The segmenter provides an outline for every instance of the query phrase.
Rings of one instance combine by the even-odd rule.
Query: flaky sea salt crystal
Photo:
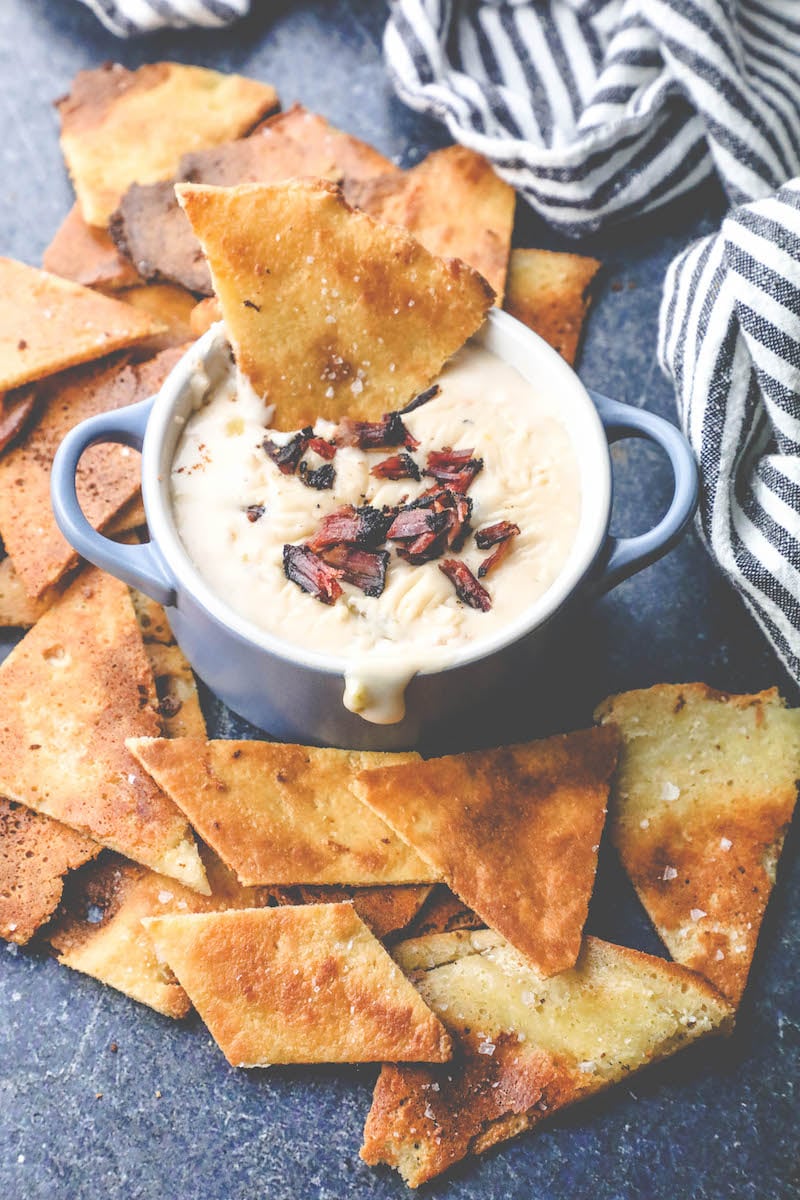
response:
[[[676,800],[680,795],[680,788],[671,782],[666,780],[662,785],[660,792],[660,799],[669,802]]]
[[[650,820],[647,818],[643,818],[640,822],[640,828],[644,830],[650,827]]]
[[[487,1039],[479,1044],[478,1051],[480,1054],[487,1055],[493,1055],[496,1048],[495,1044],[487,1038]]]
[[[699,908],[692,908],[690,911],[690,917],[692,921],[696,922],[708,915],[707,914],[706,911]]]
[[[578,1064],[578,1068],[581,1072],[588,1073],[595,1070],[596,1065],[594,1060],[584,1060]]]
[[[360,378],[356,378],[350,385],[350,389],[353,395],[359,395],[363,390],[363,382]]]
[[[662,878],[664,881],[668,881],[672,880],[676,878],[678,873],[674,867],[670,866],[666,866],[663,871]]]
[[[163,904],[167,903],[174,898],[173,893],[167,890],[163,890],[158,892],[158,901]]]
[[[720,848],[724,851],[729,851],[732,847],[732,841],[726,837],[722,837],[720,840]]]
[[[718,948],[715,953],[715,960],[720,961],[724,960],[725,956],[722,950]]]

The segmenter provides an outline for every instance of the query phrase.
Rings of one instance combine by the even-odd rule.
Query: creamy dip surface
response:
[[[501,632],[550,587],[564,566],[577,532],[581,507],[579,470],[570,438],[558,414],[558,398],[542,394],[512,367],[483,348],[468,345],[453,358],[439,378],[440,394],[402,419],[421,446],[410,453],[423,469],[429,451],[471,449],[485,464],[467,491],[473,504],[472,531],[504,520],[518,524],[520,531],[503,561],[481,582],[491,596],[492,609],[482,612],[463,604],[436,560],[415,566],[398,557],[392,542],[384,592],[375,598],[344,582],[342,595],[332,606],[323,603],[286,578],[282,561],[285,543],[302,543],[316,532],[323,518],[345,504],[391,506],[412,500],[433,485],[433,479],[391,481],[372,477],[371,468],[404,447],[375,450],[339,446],[334,459],[335,481],[331,490],[318,491],[305,485],[300,475],[283,475],[262,448],[272,410],[230,369],[205,390],[197,379],[198,401],[180,437],[172,467],[171,494],[177,529],[191,560],[212,590],[241,616],[284,641],[347,660],[345,705],[368,720],[387,724],[402,719],[404,687],[417,671],[446,666],[457,653]],[[471,533],[462,549],[443,554],[464,561],[474,573],[493,550],[479,550]],[[331,439],[335,426],[319,420],[314,433]],[[246,510],[263,506],[263,515],[253,521]],[[309,451],[309,468],[323,462]],[[276,443],[292,435],[270,433]]]

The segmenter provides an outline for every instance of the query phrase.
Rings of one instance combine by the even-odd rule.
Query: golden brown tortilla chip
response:
[[[76,203],[69,211],[43,256],[43,266],[46,271],[85,286],[113,291],[134,286],[142,281],[132,263],[119,252],[106,231],[86,224]]]
[[[90,225],[103,227],[129,185],[168,179],[175,174],[181,156],[188,151],[209,147],[244,134],[278,106],[278,97],[272,86],[232,74],[223,74],[201,67],[159,61],[130,71],[118,64],[110,64],[76,74],[70,94],[57,102],[61,120],[61,144],[84,219]]]
[[[0,628],[30,628],[50,606],[51,596],[46,593],[40,600],[34,601],[29,598],[20,577],[16,571],[10,557],[0,560]]]
[[[586,937],[576,967],[548,981],[496,934],[489,930],[423,938],[394,947],[393,955],[454,1038],[454,1060],[445,1067],[385,1066],[378,1080],[366,1124],[361,1157],[370,1164],[386,1163],[397,1168],[408,1185],[415,1188],[469,1155],[474,1155],[535,1125],[556,1111],[630,1077],[630,1073],[669,1055],[701,1037],[731,1030],[733,1011],[716,991],[688,970],[641,953]]]
[[[514,218],[515,190],[498,177],[487,159],[462,145],[454,145],[430,154],[414,168],[346,187],[346,195],[349,202],[380,220],[407,228],[425,248],[437,256],[459,258],[479,272],[495,291],[498,305],[503,302]]]
[[[497,930],[547,976],[573,966],[578,954],[596,869],[598,847],[605,817],[609,783],[617,757],[618,735],[612,727],[572,733],[522,745],[474,752],[361,772],[355,785],[356,794],[424,859],[449,887],[492,928]]]
[[[148,596],[132,588],[131,595],[138,622],[145,644],[156,642],[166,645],[174,644],[174,637],[166,617],[165,610]]]
[[[199,701],[195,678],[188,662],[177,645],[166,645],[155,640],[145,641],[145,648],[154,676],[164,734],[168,738],[188,737],[205,739],[206,727]]]
[[[157,959],[152,942],[142,927],[142,919],[166,914],[218,911],[234,907],[252,907],[262,902],[257,889],[243,889],[214,855],[201,845],[201,855],[212,893],[204,897],[174,881],[107,851],[100,860],[68,877],[60,910],[44,935],[61,964],[86,974],[171,1018],[184,1017],[191,1007],[190,1000],[168,967]]]
[[[32,422],[36,409],[36,388],[29,385],[0,394],[0,456],[18,438]]]
[[[504,309],[541,336],[571,364],[575,362],[583,325],[591,302],[590,285],[602,264],[594,258],[572,254],[533,249],[514,249],[511,254],[507,291]]]
[[[443,884],[438,884],[432,890],[431,894],[414,918],[409,923],[405,932],[406,938],[417,938],[428,935],[446,933],[462,930],[478,929],[484,927],[485,922]]]
[[[203,892],[208,887],[193,838],[183,815],[138,766],[124,746],[125,736],[156,736],[161,730],[154,683],[127,586],[92,568],[81,575],[0,664],[0,793],[66,824],[105,845]]]
[[[249,1067],[285,1063],[396,1061],[447,1061],[452,1048],[445,1030],[348,902],[160,917],[143,921],[161,959],[170,966],[231,1065]]]
[[[363,766],[417,756],[392,756],[255,741],[131,738],[129,748],[136,759],[186,815],[194,828],[245,885],[345,884],[358,885],[429,882],[437,877],[434,871],[355,798],[351,790],[352,781]]]
[[[95,291],[8,258],[0,258],[0,391],[41,379],[73,366],[95,360],[163,332],[163,326],[149,315]]]
[[[207,255],[228,331],[239,365],[258,393],[277,403],[276,428],[295,429],[321,416],[334,420],[344,415],[373,419],[401,406],[430,383],[443,364],[480,325],[493,298],[486,282],[462,262],[435,259],[404,230],[382,224],[350,208],[337,188],[323,182],[293,182],[279,186],[247,185],[229,189],[182,184],[176,190]]]
[[[153,353],[177,347],[186,347],[196,338],[189,319],[196,304],[195,297],[185,289],[171,284],[150,284],[129,288],[119,293],[119,299],[141,311],[149,313],[165,327],[165,332],[147,340],[147,349]]]
[[[298,885],[291,887],[271,887],[263,889],[269,896],[269,904],[286,905],[351,901],[355,910],[376,937],[382,940],[406,928],[424,904],[432,889],[432,885],[401,885],[352,888],[316,885]]]
[[[612,793],[612,836],[641,901],[674,959],[706,977],[736,1005],[745,987],[762,919],[775,879],[777,863],[796,802],[800,767],[800,709],[787,709],[775,688],[755,695],[730,696],[701,684],[663,685],[610,697],[596,710],[599,719],[617,724],[624,740]]]
[[[42,383],[38,389],[41,418],[23,441],[0,460],[0,536],[29,595],[36,600],[77,564],[78,556],[59,531],[50,504],[50,469],[55,452],[69,429],[87,417],[145,399],[158,389],[180,354],[176,351],[167,351],[142,364],[131,364],[118,359],[70,371]],[[85,514],[94,527],[104,529],[138,493],[140,472],[138,455],[126,446],[106,445],[91,448],[83,457],[77,473],[79,497]]]
[[[334,165],[335,179],[362,180],[400,171],[392,161],[367,143],[330,125],[326,119],[296,103],[291,108],[268,119],[265,124],[272,132],[291,139],[319,157],[327,155]],[[202,180],[186,175],[193,182],[223,182],[220,180]],[[309,170],[302,172],[298,170],[295,174],[321,174]],[[231,178],[230,183],[245,181]]]
[[[52,914],[58,905],[62,894],[64,876],[98,855],[102,848],[99,844],[62,824],[13,801],[0,796],[0,938],[19,944],[27,943]]]

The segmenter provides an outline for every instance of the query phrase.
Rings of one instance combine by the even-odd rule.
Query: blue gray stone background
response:
[[[406,1188],[392,1172],[364,1167],[357,1154],[376,1068],[322,1068],[233,1071],[195,1017],[176,1024],[43,957],[0,945],[0,1198],[13,1200],[359,1200],[405,1196]],[[429,1185],[424,1194],[453,1200],[660,1200],[664,1198],[782,1200],[800,1195],[796,1092],[800,1071],[800,835],[788,840],[736,1033],[728,1043],[696,1047]],[[53,100],[67,90],[74,71],[114,58],[131,67],[164,57],[246,73],[276,84],[285,106],[296,98],[408,166],[448,140],[442,128],[408,111],[391,95],[379,49],[387,5],[370,0],[262,3],[251,17],[230,31],[165,34],[127,43],[114,40],[76,0],[1,0],[0,16],[0,252],[36,264],[72,199],[59,152]],[[494,728],[474,731],[476,741],[565,729],[588,721],[595,702],[611,691],[663,681],[703,680],[729,690],[752,690],[778,683],[794,704],[799,698],[737,598],[719,578],[692,533],[675,552],[583,613]],[[654,358],[661,281],[668,261],[688,240],[716,228],[724,202],[710,184],[672,207],[576,247],[604,259],[605,269],[579,364],[586,385],[621,400],[674,417],[672,396]],[[651,525],[668,501],[669,475],[658,454],[638,443],[615,447],[615,531],[631,533]],[[614,940],[659,954],[659,944],[605,842],[589,928]],[[528,210],[519,211],[516,243],[565,249]],[[205,693],[211,732],[228,737],[245,728]]]

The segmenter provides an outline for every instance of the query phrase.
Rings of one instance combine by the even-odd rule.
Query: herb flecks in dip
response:
[[[234,367],[218,379],[188,420],[177,447],[172,470],[172,500],[178,531],[191,559],[212,590],[243,618],[285,641],[346,662],[345,704],[368,719],[384,722],[403,718],[403,688],[416,671],[444,667],[468,646],[471,650],[499,634],[546,592],[564,566],[577,532],[581,503],[579,473],[570,438],[558,414],[558,399],[542,395],[509,365],[481,347],[467,346],[444,368],[438,393],[402,415],[402,422],[381,433],[323,422],[292,435],[269,431],[270,408],[238,379]],[[328,465],[325,488],[309,487],[303,477]],[[451,530],[455,521],[463,538],[434,545],[444,523]],[[446,496],[435,512],[424,493]]]

